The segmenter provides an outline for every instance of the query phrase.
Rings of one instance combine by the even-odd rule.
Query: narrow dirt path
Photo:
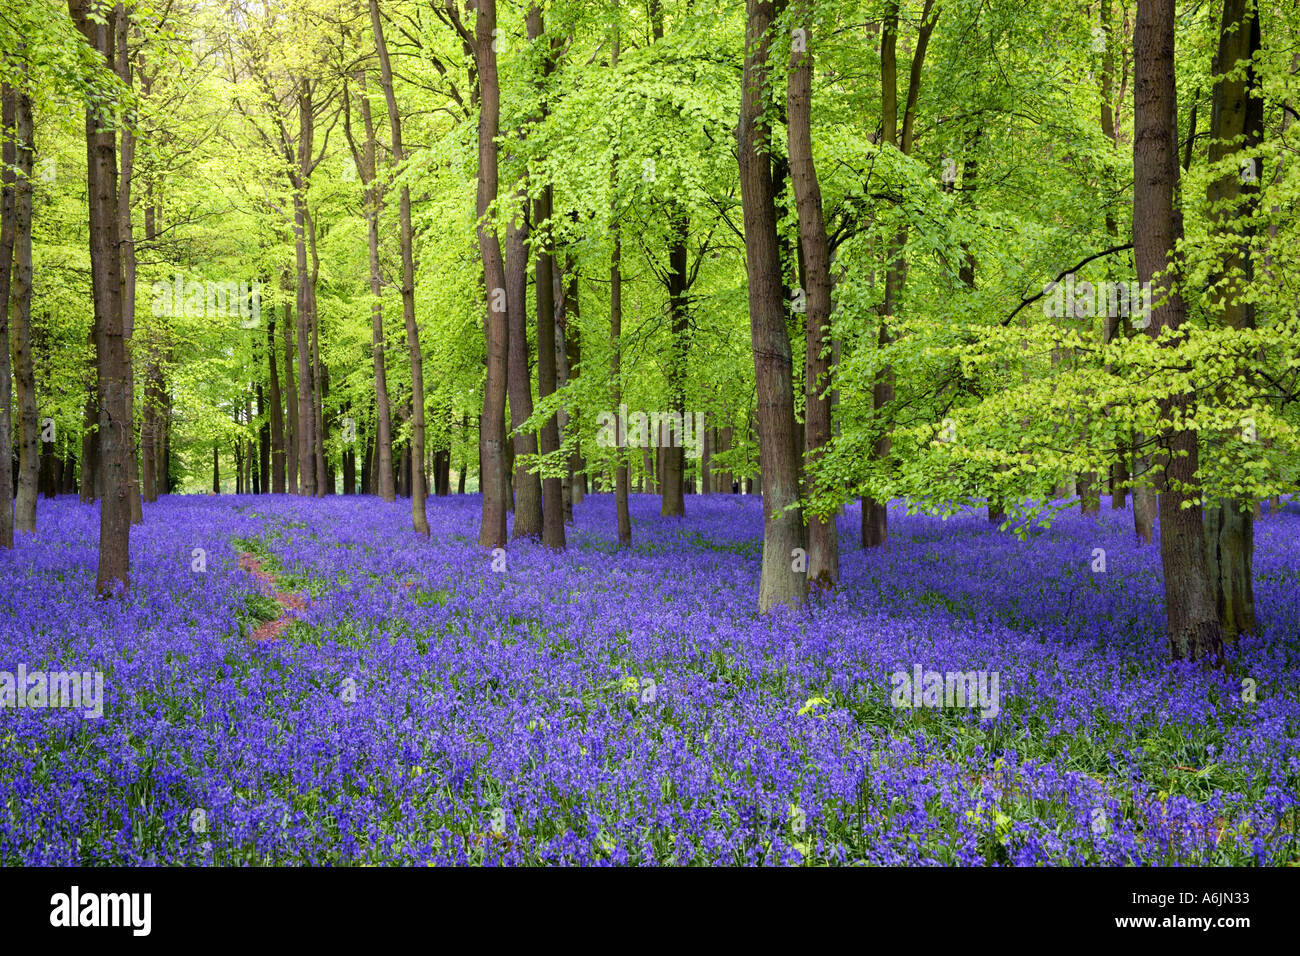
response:
[[[250,553],[246,552],[239,555],[239,567],[255,578],[262,593],[274,599],[280,606],[282,610],[280,617],[273,621],[265,622],[255,630],[251,636],[253,641],[265,641],[277,639],[294,619],[290,612],[303,610],[306,606],[306,598],[300,594],[278,590],[276,580],[270,573],[263,569],[261,559]]]

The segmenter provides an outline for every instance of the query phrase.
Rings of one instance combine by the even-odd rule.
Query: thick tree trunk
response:
[[[803,0],[798,8],[799,26],[804,32],[804,44],[794,44],[789,66],[787,96],[788,144],[791,182],[795,194],[806,289],[805,404],[804,453],[810,466],[822,455],[831,438],[831,422],[828,390],[831,373],[829,352],[831,304],[830,252],[811,140],[811,109],[813,58],[809,44],[811,40],[811,3]],[[838,541],[834,516],[825,519],[808,517],[808,581],[823,587],[833,587],[839,579]],[[809,492],[816,491],[816,483],[805,475]]]
[[[477,232],[484,272],[484,285],[488,306],[486,325],[487,343],[487,372],[480,429],[480,448],[482,505],[479,545],[491,548],[504,548],[507,541],[507,481],[505,455],[504,418],[507,386],[509,333],[502,254],[494,225],[486,218],[498,192],[498,150],[496,139],[499,131],[500,92],[493,34],[496,30],[496,0],[479,0],[476,11],[475,54],[480,93],[480,118],[478,134]]]
[[[1176,334],[1164,340],[1166,349],[1180,346],[1186,306],[1169,269],[1182,229],[1175,203],[1179,177],[1174,47],[1174,0],[1139,0],[1135,33],[1134,150],[1135,191],[1133,213],[1134,250],[1139,283],[1152,282],[1152,310],[1149,334],[1157,339],[1166,328]],[[1159,511],[1167,625],[1173,660],[1221,659],[1222,635],[1208,574],[1206,546],[1197,472],[1197,432],[1166,425],[1160,439],[1164,449]],[[1193,412],[1191,394],[1173,394],[1159,401],[1161,419],[1166,422]]]
[[[131,525],[129,443],[127,438],[132,418],[126,400],[127,364],[123,321],[122,280],[116,178],[116,139],[107,116],[100,116],[93,102],[86,109],[87,179],[90,248],[96,348],[99,425],[98,436],[102,494],[96,592],[105,596],[129,585],[129,545]],[[74,22],[94,50],[104,59],[105,69],[112,66],[113,35],[111,23],[92,22],[87,0],[69,0],[69,11]]]
[[[797,558],[805,543],[797,478],[791,347],[785,324],[785,304],[781,298],[781,271],[768,144],[770,133],[763,114],[769,91],[769,51],[775,8],[771,0],[747,0],[746,56],[744,60],[738,152],[748,279],[748,299],[757,396],[764,518],[764,540],[758,606],[764,614],[777,605],[802,605],[807,597],[807,577]]]
[[[522,456],[536,456],[538,449],[537,433],[517,431],[518,427],[530,417],[533,412],[527,336],[527,290],[528,256],[526,243],[528,238],[526,179],[521,178],[517,184],[512,218],[507,225],[505,271],[508,326],[508,391],[515,463],[513,474],[514,521],[511,533],[512,538],[536,538],[541,536],[543,523],[540,476],[528,469]]]
[[[1078,492],[1080,500],[1080,508],[1081,514],[1095,516],[1100,512],[1100,496],[1101,492],[1097,473],[1093,471],[1078,474]]]

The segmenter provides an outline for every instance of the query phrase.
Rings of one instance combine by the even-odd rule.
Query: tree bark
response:
[[[1133,237],[1139,283],[1152,282],[1152,313],[1148,333],[1155,339],[1167,328],[1176,334],[1161,343],[1170,350],[1180,347],[1186,307],[1170,267],[1183,228],[1175,201],[1179,178],[1174,46],[1174,0],[1138,0],[1135,35],[1134,176]],[[1161,436],[1163,469],[1159,505],[1167,626],[1173,660],[1222,659],[1222,634],[1210,584],[1197,469],[1197,432],[1166,425]],[[1172,394],[1159,400],[1161,420],[1167,422],[1192,411],[1191,394]]]
[[[98,432],[100,467],[103,476],[96,592],[104,596],[129,585],[129,543],[131,530],[129,443],[127,437],[132,421],[126,398],[127,367],[123,319],[122,274],[116,181],[116,139],[108,116],[100,116],[93,102],[86,105],[87,174],[90,250],[97,364]],[[88,0],[69,0],[70,17],[93,49],[103,58],[105,68],[112,69],[112,24],[91,21]]]
[[[13,131],[17,95],[7,83],[0,87],[0,217],[0,548],[12,548],[14,525],[12,451],[12,378],[8,304],[16,229],[15,216],[15,151]]]
[[[316,497],[317,483],[315,446],[317,424],[315,417],[315,377],[311,359],[312,306],[307,245],[309,222],[307,201],[314,122],[310,82],[304,79],[299,81],[297,100],[299,117],[298,167],[294,189],[294,228],[297,283],[297,312],[298,410],[296,423],[298,462],[300,474],[299,494],[309,497]]]
[[[400,242],[402,265],[402,283],[401,294],[409,355],[413,394],[412,413],[411,457],[419,472],[418,479],[412,482],[412,518],[415,532],[427,536],[429,532],[425,504],[424,464],[425,456],[425,403],[422,356],[418,327],[415,314],[413,240],[409,187],[403,183],[400,192]],[[401,119],[396,101],[389,55],[377,0],[369,0],[370,14],[381,70],[381,81],[388,112],[394,166],[400,169],[405,160],[401,132]],[[493,62],[493,80],[495,84],[495,62]],[[492,33],[489,29],[488,40],[490,46]],[[495,12],[490,17],[495,22]]]
[[[292,330],[296,330],[294,304],[286,297],[284,303],[283,337],[285,374],[284,394],[287,417],[285,441],[286,455],[286,490],[288,494],[298,495],[300,426],[299,421],[300,395],[295,381],[294,362],[295,351]],[[286,269],[281,286],[286,293],[289,289],[289,275]]]
[[[135,433],[134,394],[134,371],[132,355],[136,296],[136,255],[131,202],[131,190],[134,168],[135,142],[131,124],[129,119],[122,127],[120,134],[120,171],[117,194],[121,258],[123,273],[122,304],[126,370],[125,397],[130,423],[125,435],[129,476],[131,523],[143,524],[139,466]],[[126,4],[118,3],[115,10],[115,69],[124,86],[130,89],[133,83],[130,55],[127,39],[129,22]]]
[[[285,439],[281,389],[279,380],[277,354],[278,346],[275,336],[276,323],[273,319],[268,322],[266,350],[269,368],[269,393],[271,464],[271,491],[276,494],[283,494],[286,488],[285,481],[286,462],[285,457]]]
[[[311,320],[311,361],[313,372],[313,399],[314,446],[316,485],[315,497],[334,493],[334,472],[326,457],[329,423],[324,416],[324,402],[328,389],[328,371],[322,364],[320,353],[320,323],[316,295],[319,267],[314,218],[309,213],[307,218],[308,242],[311,270],[308,284]]]
[[[383,293],[379,244],[379,219],[382,202],[382,188],[377,179],[376,138],[373,120],[366,91],[364,70],[359,70],[361,94],[360,107],[366,139],[359,154],[354,150],[359,175],[365,191],[365,209],[372,304],[371,326],[372,354],[376,400],[376,451],[378,458],[378,487],[371,490],[387,502],[395,502],[396,494],[393,480],[391,408],[386,379],[386,352],[382,298]]]
[[[33,173],[34,157],[32,104],[29,94],[18,88],[14,94],[15,177],[13,205],[14,225],[13,267],[7,306],[10,310],[19,415],[19,469],[14,524],[17,531],[35,532],[40,460],[40,444],[31,330]]]
[[[480,446],[482,506],[479,545],[491,548],[504,548],[507,541],[507,485],[504,424],[508,368],[508,318],[505,297],[505,278],[500,243],[493,224],[487,217],[498,191],[498,148],[496,143],[500,116],[500,92],[493,33],[496,29],[496,0],[479,0],[476,13],[475,56],[480,92],[480,119],[478,132],[477,231],[484,272],[484,285],[488,307],[486,323],[487,367],[480,432]]]
[[[686,211],[675,201],[668,204],[669,233],[667,286],[670,332],[668,382],[671,410],[684,424],[685,408],[685,379],[687,370],[689,318],[686,294],[688,282],[688,237],[689,221]],[[661,484],[661,517],[684,517],[685,451],[681,433],[670,436],[661,434],[659,450],[663,465],[663,480]]]
[[[829,354],[831,302],[830,252],[811,140],[811,114],[813,55],[811,49],[811,3],[803,0],[797,9],[799,28],[804,31],[803,51],[793,42],[788,74],[787,99],[788,147],[791,181],[796,201],[800,242],[804,261],[806,307],[804,452],[811,467],[823,453],[831,438],[831,411],[828,393],[831,371]],[[834,515],[826,519],[808,516],[808,581],[823,587],[833,587],[839,580],[838,540]],[[816,482],[804,473],[809,493],[817,491]]]
[[[1224,0],[1212,100],[1209,158],[1211,166],[1260,143],[1263,135],[1263,101],[1253,59],[1261,48],[1261,31],[1257,5],[1249,0]],[[1244,181],[1235,162],[1231,169],[1209,183],[1208,198],[1211,208],[1211,233],[1225,248],[1221,263],[1221,278],[1232,277],[1210,297],[1220,326],[1239,330],[1255,328],[1255,306],[1243,293],[1255,277],[1251,245],[1256,230],[1251,221],[1258,202],[1257,177]],[[1206,515],[1209,573],[1225,642],[1256,629],[1253,587],[1254,499],[1237,500],[1223,499],[1208,508]]]
[[[506,296],[508,326],[508,391],[513,447],[516,464],[513,471],[514,521],[511,533],[512,538],[539,538],[542,533],[543,519],[540,477],[525,465],[523,456],[536,456],[539,448],[536,433],[517,430],[533,412],[527,336],[527,283],[528,261],[527,180],[522,176],[517,183],[511,219],[507,224],[505,259]]]
[[[763,614],[778,605],[802,605],[807,597],[807,576],[798,566],[796,556],[805,543],[802,517],[798,502],[791,348],[785,324],[785,304],[781,298],[781,271],[770,160],[767,150],[770,134],[762,106],[769,96],[769,52],[775,8],[771,0],[746,0],[746,53],[743,69],[740,123],[738,127],[738,158],[743,211],[752,349],[754,359],[764,513],[764,539],[758,605]]]

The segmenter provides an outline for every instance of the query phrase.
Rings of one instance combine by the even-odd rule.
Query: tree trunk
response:
[[[622,295],[621,251],[621,234],[617,221],[613,225],[613,248],[611,256],[611,290],[610,294],[611,328],[611,374],[614,384],[614,402],[616,414],[622,403],[621,349]],[[620,433],[617,437],[617,460],[615,474],[616,518],[617,536],[620,547],[630,547],[632,539],[629,504],[629,470],[622,444],[626,436]]]
[[[13,131],[16,106],[16,94],[7,83],[0,86],[0,183],[0,298],[0,548],[13,548],[14,509],[13,505],[14,481],[12,466],[12,379],[8,305],[16,227],[15,220],[15,149]]]
[[[535,227],[546,230],[547,241],[539,246],[536,262],[536,299],[538,394],[543,399],[555,393],[557,385],[556,323],[554,287],[555,257],[549,241],[550,220],[552,215],[552,191],[549,184],[534,202]],[[542,543],[550,549],[564,550],[566,545],[564,526],[563,478],[547,477],[542,480]],[[539,444],[541,455],[553,455],[560,449],[558,418],[553,414],[542,425]]]
[[[746,54],[743,69],[741,111],[738,133],[738,156],[743,212],[752,348],[755,367],[763,489],[764,539],[758,606],[764,614],[777,605],[802,605],[807,597],[807,577],[795,558],[805,543],[797,480],[791,346],[785,325],[785,304],[781,298],[781,271],[768,144],[770,133],[764,117],[764,104],[769,96],[769,48],[775,9],[771,0],[747,0]]]
[[[256,404],[258,417],[261,422],[258,428],[258,475],[260,484],[259,493],[266,494],[271,492],[271,479],[270,475],[271,465],[271,439],[266,402],[265,391],[262,385],[258,383],[255,390],[256,394]]]
[[[788,147],[791,182],[796,200],[800,241],[803,257],[806,289],[805,404],[804,452],[810,467],[822,455],[831,438],[830,396],[823,394],[829,386],[831,371],[829,358],[831,302],[830,252],[811,141],[812,53],[807,49],[812,27],[810,0],[802,0],[797,11],[805,43],[792,45],[787,92]],[[834,516],[825,519],[808,517],[808,580],[822,587],[833,587],[839,579],[838,541]],[[816,483],[805,474],[809,492],[816,491]]]
[[[505,297],[505,279],[500,244],[493,224],[486,218],[498,192],[498,150],[496,139],[499,131],[500,93],[493,33],[496,29],[496,0],[479,0],[476,13],[475,54],[480,93],[480,118],[478,134],[477,231],[484,272],[484,284],[488,305],[486,325],[487,345],[487,371],[480,428],[480,448],[482,505],[479,545],[490,548],[504,548],[507,540],[507,485],[504,425],[508,368],[508,318]]]
[[[100,116],[93,101],[86,108],[87,180],[90,252],[97,365],[97,390],[99,417],[98,439],[102,492],[96,593],[104,596],[129,585],[129,544],[131,523],[128,431],[132,422],[126,399],[127,368],[123,320],[122,275],[116,182],[116,139],[107,116]],[[69,11],[75,24],[109,70],[112,66],[113,24],[92,22],[87,0],[69,0]]]
[[[1242,150],[1255,148],[1263,137],[1263,100],[1253,63],[1262,43],[1257,6],[1248,0],[1224,0],[1212,108],[1209,159],[1212,166]],[[1225,642],[1256,629],[1253,587],[1254,510],[1259,503],[1250,497],[1238,500],[1224,499],[1209,507],[1206,514],[1209,574]],[[1258,200],[1257,177],[1244,181],[1235,162],[1231,170],[1209,184],[1208,197],[1211,208],[1211,233],[1225,249],[1221,261],[1222,276],[1237,276],[1230,285],[1218,285],[1211,298],[1220,326],[1240,330],[1255,328],[1255,306],[1243,293],[1255,277],[1250,246],[1256,231],[1252,223]]]
[[[317,494],[315,395],[314,371],[311,360],[312,309],[307,245],[309,222],[307,194],[314,124],[309,81],[302,79],[299,84],[297,100],[300,124],[298,150],[298,169],[294,192],[294,228],[297,283],[297,313],[298,411],[296,424],[298,460],[300,475],[299,494],[312,498]]]
[[[277,354],[278,347],[275,337],[275,320],[268,322],[267,335],[267,356],[269,368],[270,436],[271,451],[272,493],[283,494],[285,490],[285,439],[281,392],[279,380]]]
[[[80,502],[84,504],[91,504],[97,499],[98,475],[98,408],[96,390],[93,386],[88,392],[84,410],[81,464],[79,491]],[[90,339],[93,346],[94,338],[93,330]]]
[[[669,230],[667,289],[670,324],[670,356],[668,368],[668,386],[671,410],[684,425],[685,407],[685,380],[687,368],[689,317],[686,295],[688,282],[688,235],[689,221],[685,211],[678,203],[670,202],[668,208]],[[660,435],[659,453],[663,463],[663,480],[661,484],[661,517],[684,517],[684,501],[685,459],[681,431],[674,435]]]
[[[372,354],[376,400],[376,437],[378,485],[370,490],[387,502],[395,501],[396,495],[393,481],[391,408],[386,379],[386,349],[383,319],[381,267],[379,245],[379,218],[382,202],[382,188],[377,180],[376,137],[368,98],[365,94],[365,70],[359,70],[362,94],[360,105],[366,138],[358,165],[358,170],[365,192],[370,288],[372,299],[371,329],[372,333]]]
[[[145,502],[151,503],[157,500],[162,477],[161,454],[163,424],[162,405],[164,398],[160,352],[163,333],[156,325],[150,327],[145,350],[145,392],[141,430],[141,450],[142,494]],[[151,247],[157,235],[158,206],[155,201],[153,188],[147,182],[144,220],[146,244]],[[150,84],[146,81],[141,83],[143,91],[148,95]],[[165,323],[166,317],[157,317]]]
[[[291,330],[296,330],[293,304],[286,298],[284,304],[284,319],[283,326],[285,377],[284,395],[287,412],[287,427],[285,437],[286,459],[286,490],[288,494],[298,495],[300,427],[299,423],[300,393],[295,382],[294,361],[295,348]],[[289,288],[288,275],[286,271],[281,287],[287,292]]]
[[[132,355],[136,294],[136,257],[131,202],[131,187],[133,178],[135,147],[131,118],[121,128],[120,173],[118,182],[117,213],[119,220],[120,252],[123,274],[122,301],[123,327],[126,369],[125,398],[130,424],[125,433],[128,468],[131,523],[143,524],[143,518],[134,416],[134,377]],[[125,5],[119,2],[115,9],[115,29],[116,39],[115,62],[116,72],[126,88],[131,90],[133,81],[128,44],[128,18]]]
[[[14,229],[13,269],[7,305],[10,309],[19,414],[19,466],[14,525],[16,530],[35,533],[40,457],[39,429],[31,332],[32,242],[33,191],[32,180],[34,157],[32,106],[30,96],[20,88],[14,94],[15,178],[13,203]],[[106,41],[111,52],[111,32]]]
[[[1179,180],[1174,47],[1174,0],[1138,0],[1135,35],[1134,148],[1135,191],[1133,213],[1134,250],[1139,283],[1152,282],[1152,313],[1148,333],[1155,339],[1167,328],[1176,334],[1164,340],[1164,348],[1177,349],[1182,341],[1186,306],[1169,269],[1183,227],[1174,201]],[[1208,574],[1206,546],[1197,472],[1197,432],[1166,425],[1160,440],[1165,450],[1159,504],[1167,625],[1172,657],[1176,660],[1221,659],[1222,635]],[[1191,394],[1175,394],[1160,398],[1160,420],[1167,422],[1193,412]]]
[[[326,454],[326,445],[329,439],[329,422],[324,415],[324,403],[328,393],[328,371],[321,362],[319,340],[319,312],[313,307],[313,330],[312,334],[313,364],[315,371],[314,417],[317,424],[315,446],[317,482],[317,498],[334,492],[334,472],[331,461]]]
[[[536,433],[518,431],[519,426],[533,414],[527,335],[527,285],[528,261],[527,180],[521,177],[517,184],[513,209],[506,233],[505,270],[508,335],[508,392],[514,456],[516,464],[513,471],[514,519],[511,538],[536,538],[541,536],[543,521],[540,477],[526,466],[522,456],[537,456],[538,444]]]
[[[409,187],[404,182],[400,194],[400,242],[402,265],[402,283],[401,294],[409,354],[413,396],[412,413],[411,457],[418,465],[419,479],[412,482],[412,514],[414,531],[419,534],[429,535],[429,527],[426,516],[423,465],[425,454],[425,402],[421,345],[415,312],[413,242]],[[389,117],[393,163],[399,170],[405,161],[401,133],[401,120],[397,105],[388,50],[384,35],[378,0],[370,0],[369,7],[381,69],[381,80]],[[493,80],[495,84],[495,63],[493,63]]]

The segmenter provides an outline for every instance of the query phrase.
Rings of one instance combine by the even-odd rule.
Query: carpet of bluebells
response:
[[[410,532],[409,503],[354,497],[167,497],[150,506],[132,536],[132,588],[118,601],[94,601],[98,510],[66,497],[39,502],[39,534],[0,554],[0,670],[102,670],[105,714],[96,720],[75,709],[0,709],[0,864],[1283,864],[1300,862],[1300,507],[1259,522],[1255,566],[1260,633],[1235,645],[1228,667],[1213,672],[1167,662],[1157,547],[1134,545],[1127,512],[1067,516],[1022,538],[990,527],[978,513],[943,520],[891,511],[891,548],[867,553],[856,547],[857,510],[841,516],[843,587],[800,611],[755,612],[762,518],[756,496],[688,496],[685,521],[659,518],[657,497],[633,496],[634,548],[616,551],[612,496],[594,495],[580,503],[564,554],[514,542],[502,563],[476,544],[479,502],[473,495],[429,500],[430,539]],[[1002,700],[995,718],[968,708],[894,708],[889,675],[923,669],[998,672]],[[278,639],[255,643],[250,635],[282,611],[238,561],[253,553],[283,589],[309,596]],[[1093,571],[1094,548],[1106,549],[1106,571]]]

